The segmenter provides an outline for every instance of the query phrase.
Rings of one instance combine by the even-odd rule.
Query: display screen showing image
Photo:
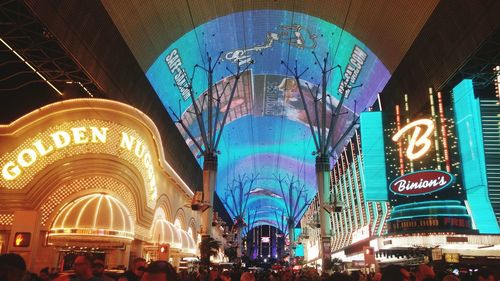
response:
[[[287,209],[276,176],[293,176],[300,184],[305,186],[305,197],[299,200],[298,210],[316,195],[314,143],[311,135],[306,109],[313,124],[317,124],[321,111],[316,114],[315,108],[321,108],[321,70],[313,53],[321,60],[328,55],[328,67],[335,67],[328,75],[326,91],[328,95],[326,124],[330,124],[333,113],[337,112],[331,144],[339,151],[343,149],[343,142],[352,135],[353,124],[360,112],[371,106],[389,79],[389,71],[368,47],[348,32],[335,25],[318,18],[295,12],[276,10],[257,10],[236,13],[217,18],[202,24],[184,35],[165,49],[149,68],[146,74],[151,84],[174,120],[180,119],[184,123],[177,126],[195,156],[200,155],[200,150],[191,137],[202,143],[197,117],[193,103],[193,99],[202,113],[202,120],[207,126],[208,77],[203,68],[208,68],[208,57],[214,62],[220,57],[214,68],[212,94],[221,101],[215,117],[217,126],[221,126],[224,115],[228,110],[227,120],[219,144],[217,192],[227,208],[234,208],[238,203],[226,199],[228,189],[240,175],[257,175],[247,206],[247,210],[258,210],[255,226],[271,223],[277,227],[276,215]],[[230,108],[227,108],[230,92],[236,81],[235,76],[239,69],[241,73]],[[291,71],[296,67],[299,73],[304,72],[298,82]],[[341,93],[345,96],[342,107],[338,109]],[[304,93],[304,100],[300,95],[299,88]],[[190,130],[191,136],[184,129]]]

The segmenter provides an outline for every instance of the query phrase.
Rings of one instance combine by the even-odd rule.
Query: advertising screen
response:
[[[194,139],[201,140],[200,130],[195,115],[189,88],[193,88],[194,98],[200,108],[206,108],[208,84],[206,70],[209,56],[214,61],[220,56],[219,63],[215,66],[213,74],[213,91],[220,99],[221,103],[217,126],[221,125],[222,115],[228,110],[228,117],[219,145],[217,192],[221,198],[227,198],[224,193],[238,176],[251,174],[258,175],[253,188],[260,192],[252,192],[247,206],[247,210],[259,210],[256,225],[275,222],[276,212],[282,212],[285,208],[276,176],[293,176],[306,186],[306,194],[309,201],[316,193],[314,144],[304,109],[314,112],[314,107],[319,105],[316,96],[321,79],[321,71],[312,52],[321,60],[328,55],[328,65],[332,67],[339,65],[328,76],[327,92],[329,96],[327,108],[330,117],[339,104],[340,93],[345,93],[345,98],[333,134],[332,143],[342,143],[341,137],[361,112],[372,104],[389,79],[390,74],[384,65],[368,47],[348,32],[333,24],[318,18],[295,12],[279,10],[255,10],[236,13],[213,19],[198,26],[167,47],[148,69],[146,74],[151,84],[174,120],[180,117]],[[231,108],[227,108],[230,90],[233,84],[238,67],[243,71],[236,88]],[[201,153],[187,132],[179,124],[179,130],[196,157]],[[305,71],[298,84],[290,71],[296,66],[299,73]],[[299,94],[299,87],[304,90],[306,107]],[[317,120],[316,114],[311,114],[313,123]],[[337,150],[343,149],[343,145],[338,145]],[[207,114],[202,114],[205,123]],[[223,204],[238,204],[230,201]]]

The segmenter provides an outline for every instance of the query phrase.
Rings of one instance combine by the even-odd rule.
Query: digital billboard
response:
[[[256,225],[273,223],[277,213],[285,209],[276,175],[293,176],[306,186],[307,196],[310,201],[316,193],[314,144],[305,113],[306,108],[312,112],[318,103],[315,94],[320,94],[321,71],[312,52],[321,60],[328,54],[328,63],[331,67],[338,66],[328,76],[327,93],[332,97],[328,101],[329,116],[339,104],[340,93],[345,93],[345,98],[333,135],[332,143],[337,143],[356,118],[359,113],[372,105],[390,77],[389,71],[368,47],[348,32],[327,21],[301,13],[279,10],[252,10],[219,17],[198,26],[181,37],[163,51],[146,72],[148,79],[165,107],[174,119],[180,118],[196,140],[201,137],[193,107],[189,89],[193,88],[194,99],[201,108],[206,107],[207,75],[202,69],[208,64],[207,54],[214,62],[220,55],[220,60],[214,70],[214,92],[219,94],[221,102],[221,115],[229,110],[227,123],[220,140],[218,165],[217,192],[221,198],[226,198],[224,193],[238,175],[249,174],[258,175],[252,192],[247,206],[248,210],[259,210]],[[225,87],[234,85],[237,67],[244,71],[239,80],[230,109],[226,108],[229,92]],[[199,150],[184,129],[178,126],[194,155],[199,156]],[[307,69],[298,84],[286,65],[301,72]],[[299,87],[305,91],[305,107],[299,94]],[[313,123],[318,118],[311,114]]]

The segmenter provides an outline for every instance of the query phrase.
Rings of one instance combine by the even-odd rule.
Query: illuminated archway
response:
[[[173,224],[177,227],[184,230],[187,229],[187,225],[185,213],[183,209],[181,208],[179,208],[176,212],[176,213],[174,217]]]
[[[48,236],[51,243],[64,245],[71,241],[74,242],[94,242],[99,241],[98,244],[121,243],[125,241],[129,242],[134,239],[134,222],[127,207],[120,201],[113,196],[101,193],[95,193],[80,197],[67,204],[59,211],[52,224]]]

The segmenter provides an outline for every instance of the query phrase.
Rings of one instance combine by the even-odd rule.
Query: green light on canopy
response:
[[[474,97],[474,92],[472,80],[466,79],[453,88],[453,99],[456,125],[457,129],[462,169],[463,180],[472,217],[478,230],[482,234],[500,234],[500,229],[492,208],[488,193],[488,184],[486,174],[486,165],[482,131],[481,116],[479,100]]]
[[[387,184],[385,151],[383,129],[383,125],[382,112],[371,111],[373,112],[364,112],[360,114],[361,140],[363,159],[363,192],[366,201],[388,201],[388,189]]]

